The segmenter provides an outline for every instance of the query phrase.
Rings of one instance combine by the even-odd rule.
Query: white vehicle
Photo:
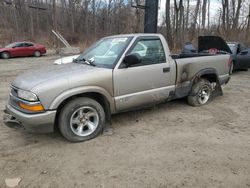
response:
[[[69,56],[58,59],[54,61],[54,64],[59,64],[57,65],[63,64],[72,63],[73,61],[73,59],[75,59],[79,57],[80,55],[79,54],[77,55]]]

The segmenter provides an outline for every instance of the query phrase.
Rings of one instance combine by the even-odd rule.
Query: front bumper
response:
[[[47,111],[42,113],[34,114],[27,114],[19,111],[12,107],[11,105],[7,104],[6,106],[4,123],[8,126],[14,123],[22,125],[22,126],[30,132],[43,133],[49,133],[54,131],[54,126],[56,114],[56,110],[52,111]]]

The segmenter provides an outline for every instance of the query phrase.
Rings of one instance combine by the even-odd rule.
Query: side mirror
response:
[[[15,46],[12,47],[13,49],[17,47]]]
[[[240,53],[240,55],[247,55],[248,54],[248,50],[242,50]]]
[[[127,66],[125,67],[129,67],[140,63],[140,60],[139,55],[135,54],[130,54],[126,56],[125,57],[123,61],[123,63]]]

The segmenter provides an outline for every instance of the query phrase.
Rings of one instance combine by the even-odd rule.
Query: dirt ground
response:
[[[101,135],[95,139],[86,142],[73,144],[68,142],[58,133],[43,135],[28,133],[21,128],[10,128],[3,125],[2,117],[11,81],[22,72],[51,64],[58,56],[38,58],[17,58],[9,60],[0,60],[0,181],[0,187],[6,187],[4,179],[9,178],[21,177],[22,179],[18,187],[49,187],[53,188],[62,187],[91,187],[120,188],[157,187],[161,188],[174,187],[250,187],[250,72],[241,71],[234,73],[230,82],[224,88],[224,96],[218,97],[203,107],[194,107],[188,106],[185,100],[178,100],[163,104],[150,109],[116,115],[112,117],[113,135]]]

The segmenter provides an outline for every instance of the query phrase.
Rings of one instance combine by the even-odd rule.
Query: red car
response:
[[[40,57],[41,55],[46,53],[46,47],[40,44],[36,44],[31,42],[16,42],[8,45],[3,48],[0,48],[0,57],[4,58],[2,59],[7,59],[11,57],[18,57],[31,56]]]

